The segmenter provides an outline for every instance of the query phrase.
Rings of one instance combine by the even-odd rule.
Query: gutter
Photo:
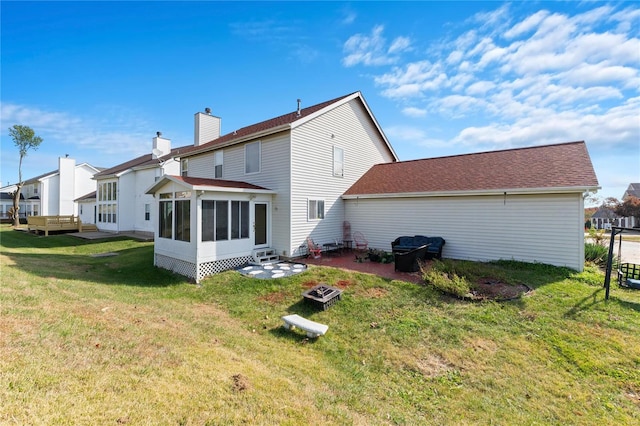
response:
[[[372,194],[352,194],[346,195],[344,194],[340,197],[344,200],[357,199],[383,199],[406,198],[420,198],[473,196],[510,195],[554,194],[573,193],[582,193],[589,192],[601,189],[600,185],[595,187],[561,187],[539,188],[519,188],[484,190],[439,191],[429,192],[384,193]]]

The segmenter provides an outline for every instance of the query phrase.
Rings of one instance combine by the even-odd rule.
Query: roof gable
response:
[[[299,113],[295,111],[235,130],[235,131],[225,134],[214,140],[198,146],[192,146],[181,149],[178,154],[182,157],[186,157],[210,151],[222,147],[244,142],[248,140],[281,131],[287,130],[300,125],[312,119],[325,112],[326,108],[333,108],[351,100],[356,98],[360,100],[385,142],[393,157],[397,160],[397,155],[391,146],[365,101],[360,92],[355,92],[350,94],[327,101],[305,108],[301,109]]]
[[[623,196],[623,199],[633,196],[633,197],[640,198],[640,183],[630,183],[628,187]]]
[[[522,190],[529,192],[536,190],[558,190],[571,188],[583,190],[598,188],[598,182],[584,142],[567,143],[452,156],[375,165],[350,188],[345,192],[345,196],[408,194],[440,194],[465,192],[470,193],[495,192]]]
[[[158,165],[164,161],[171,159],[174,156],[182,149],[187,148],[184,146],[173,149],[166,155],[160,157],[154,158],[153,154],[146,154],[104,170],[101,171],[93,176],[98,179],[112,177],[134,168]]]

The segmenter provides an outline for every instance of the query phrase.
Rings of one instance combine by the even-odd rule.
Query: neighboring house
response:
[[[8,185],[8,186],[0,188],[0,221],[3,223],[11,223],[10,210],[13,206],[13,198],[12,193],[16,190],[16,185]],[[21,194],[19,204],[20,208],[20,212],[26,212],[27,210],[25,199],[23,194]]]
[[[75,201],[78,206],[78,215],[80,219],[83,224],[96,224],[97,218],[96,195],[96,190],[90,193],[76,199]]]
[[[636,223],[636,219],[633,217],[623,217],[618,215],[610,209],[605,207],[599,207],[598,209],[591,218],[592,227],[596,229],[605,229],[610,230],[612,226],[621,227],[626,227],[630,228],[635,227],[639,227],[640,223]],[[622,197],[621,201],[623,202],[632,197],[640,198],[640,183],[630,183]]]
[[[19,213],[21,218],[28,216],[37,216],[78,215],[78,206],[74,200],[96,190],[96,186],[91,177],[101,170],[87,163],[76,164],[74,158],[60,157],[58,169],[24,181],[21,193],[20,209]],[[10,185],[0,189],[3,194],[2,199],[2,210],[5,217],[7,211],[12,205],[10,193],[16,190],[16,185]],[[9,198],[7,207],[7,193]]]
[[[122,232],[153,233],[157,227],[157,209],[151,208],[155,205],[153,196],[144,192],[165,174],[176,175],[181,174],[181,164],[177,156],[181,151],[194,145],[171,149],[171,140],[164,138],[159,131],[152,142],[152,152],[102,171],[94,176],[97,183],[97,191],[92,202],[95,207],[95,223],[101,231]],[[219,126],[219,118],[208,114],[196,113],[195,128],[196,138],[208,138],[210,129]],[[90,214],[92,206],[91,200],[87,199],[82,203]]]
[[[397,161],[397,157],[361,94],[358,92],[326,102],[296,111],[240,129],[184,151],[180,155],[184,176],[165,176],[148,190],[148,194],[155,194],[160,221],[155,240],[155,264],[198,280],[208,275],[240,265],[252,259],[257,252],[272,250],[278,255],[289,257],[303,255],[301,248],[309,235],[318,242],[341,239],[345,212],[341,195],[374,164]]]
[[[344,193],[346,209],[345,220],[350,222],[352,229],[363,232],[372,247],[390,250],[390,242],[400,235],[442,236],[446,241],[443,252],[443,257],[479,261],[505,259],[549,264],[582,270],[584,262],[584,193],[598,189],[598,182],[584,142],[566,143],[376,165]]]
[[[604,207],[599,207],[596,212],[592,215],[591,219],[592,227],[595,229],[601,229],[610,230],[612,226],[619,226],[623,218],[619,216],[612,210],[608,208]]]
[[[361,94],[355,93],[296,111],[215,138],[209,142],[180,152],[183,174],[165,176],[146,191],[155,196],[159,222],[155,237],[155,265],[183,274],[198,281],[206,276],[241,265],[269,252],[286,257],[297,257],[306,253],[304,245],[308,236],[320,244],[342,238],[345,221],[350,223],[350,230],[363,232],[372,247],[389,251],[391,241],[401,235],[443,236],[447,241],[444,250],[445,257],[476,260],[512,259],[566,266],[579,270],[584,266],[583,193],[597,189],[598,183],[584,143],[580,142],[415,161],[400,162]]]

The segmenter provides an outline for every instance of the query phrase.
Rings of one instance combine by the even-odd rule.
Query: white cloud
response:
[[[541,10],[528,17],[522,21],[516,24],[506,32],[505,32],[504,36],[508,39],[520,36],[524,34],[532,31],[539,26],[542,21],[549,15],[549,12],[545,10]]]
[[[343,66],[350,67],[360,64],[368,66],[379,66],[392,64],[398,61],[397,54],[410,49],[411,42],[409,38],[403,37],[396,37],[388,48],[386,40],[383,36],[384,26],[380,25],[374,27],[369,35],[361,34],[356,34],[350,37],[343,45],[343,50],[346,55],[342,60]]]
[[[403,114],[410,117],[422,117],[426,116],[427,112],[427,110],[421,108],[411,107],[404,107],[402,111]]]
[[[386,128],[385,132],[394,145],[404,145],[409,144],[418,147],[431,147],[431,148],[448,146],[445,140],[429,136],[423,129],[410,126],[390,126]]]
[[[97,155],[127,154],[134,156],[147,151],[150,144],[144,144],[151,138],[150,133],[143,133],[144,123],[134,116],[123,113],[122,108],[113,108],[110,112],[103,108],[102,122],[98,121],[91,117],[77,117],[65,112],[48,111],[27,106],[3,102],[0,106],[0,115],[2,122],[28,125],[35,130],[37,134],[50,144],[60,144],[69,146],[68,150],[88,148],[95,151]]]
[[[392,43],[388,50],[388,53],[392,54],[408,50],[410,48],[411,44],[410,39],[406,37],[397,37]]]

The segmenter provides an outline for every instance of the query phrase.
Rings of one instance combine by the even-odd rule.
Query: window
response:
[[[223,152],[224,151],[220,150],[214,152],[214,178],[219,179],[223,178]]]
[[[180,164],[180,172],[181,176],[188,176],[188,160],[186,157],[185,159],[181,159]]]
[[[229,227],[228,220],[229,213],[228,212],[228,201],[215,201],[215,239],[216,241],[228,239],[228,231]]]
[[[244,239],[249,238],[249,201],[211,200],[202,200],[202,241],[220,241],[232,239]]]
[[[170,199],[172,195],[169,193],[161,193],[159,199],[160,197],[159,208],[159,237],[172,239],[172,235],[173,209],[173,203]]]
[[[344,177],[344,149],[334,146],[333,151],[333,172],[334,176]]]
[[[249,238],[249,201],[231,201],[231,239],[236,239]]]
[[[175,239],[177,240],[189,242],[191,241],[190,236],[190,200],[175,200]]]
[[[249,143],[245,145],[245,174],[260,173],[260,167],[261,145],[259,141],[257,142]]]
[[[105,223],[117,223],[117,181],[111,182],[103,182],[98,184],[97,191],[97,200],[98,222]]]
[[[145,221],[149,221],[150,219],[151,206],[147,203],[144,207],[144,219]]]
[[[317,220],[324,219],[324,200],[308,200],[308,220]]]

